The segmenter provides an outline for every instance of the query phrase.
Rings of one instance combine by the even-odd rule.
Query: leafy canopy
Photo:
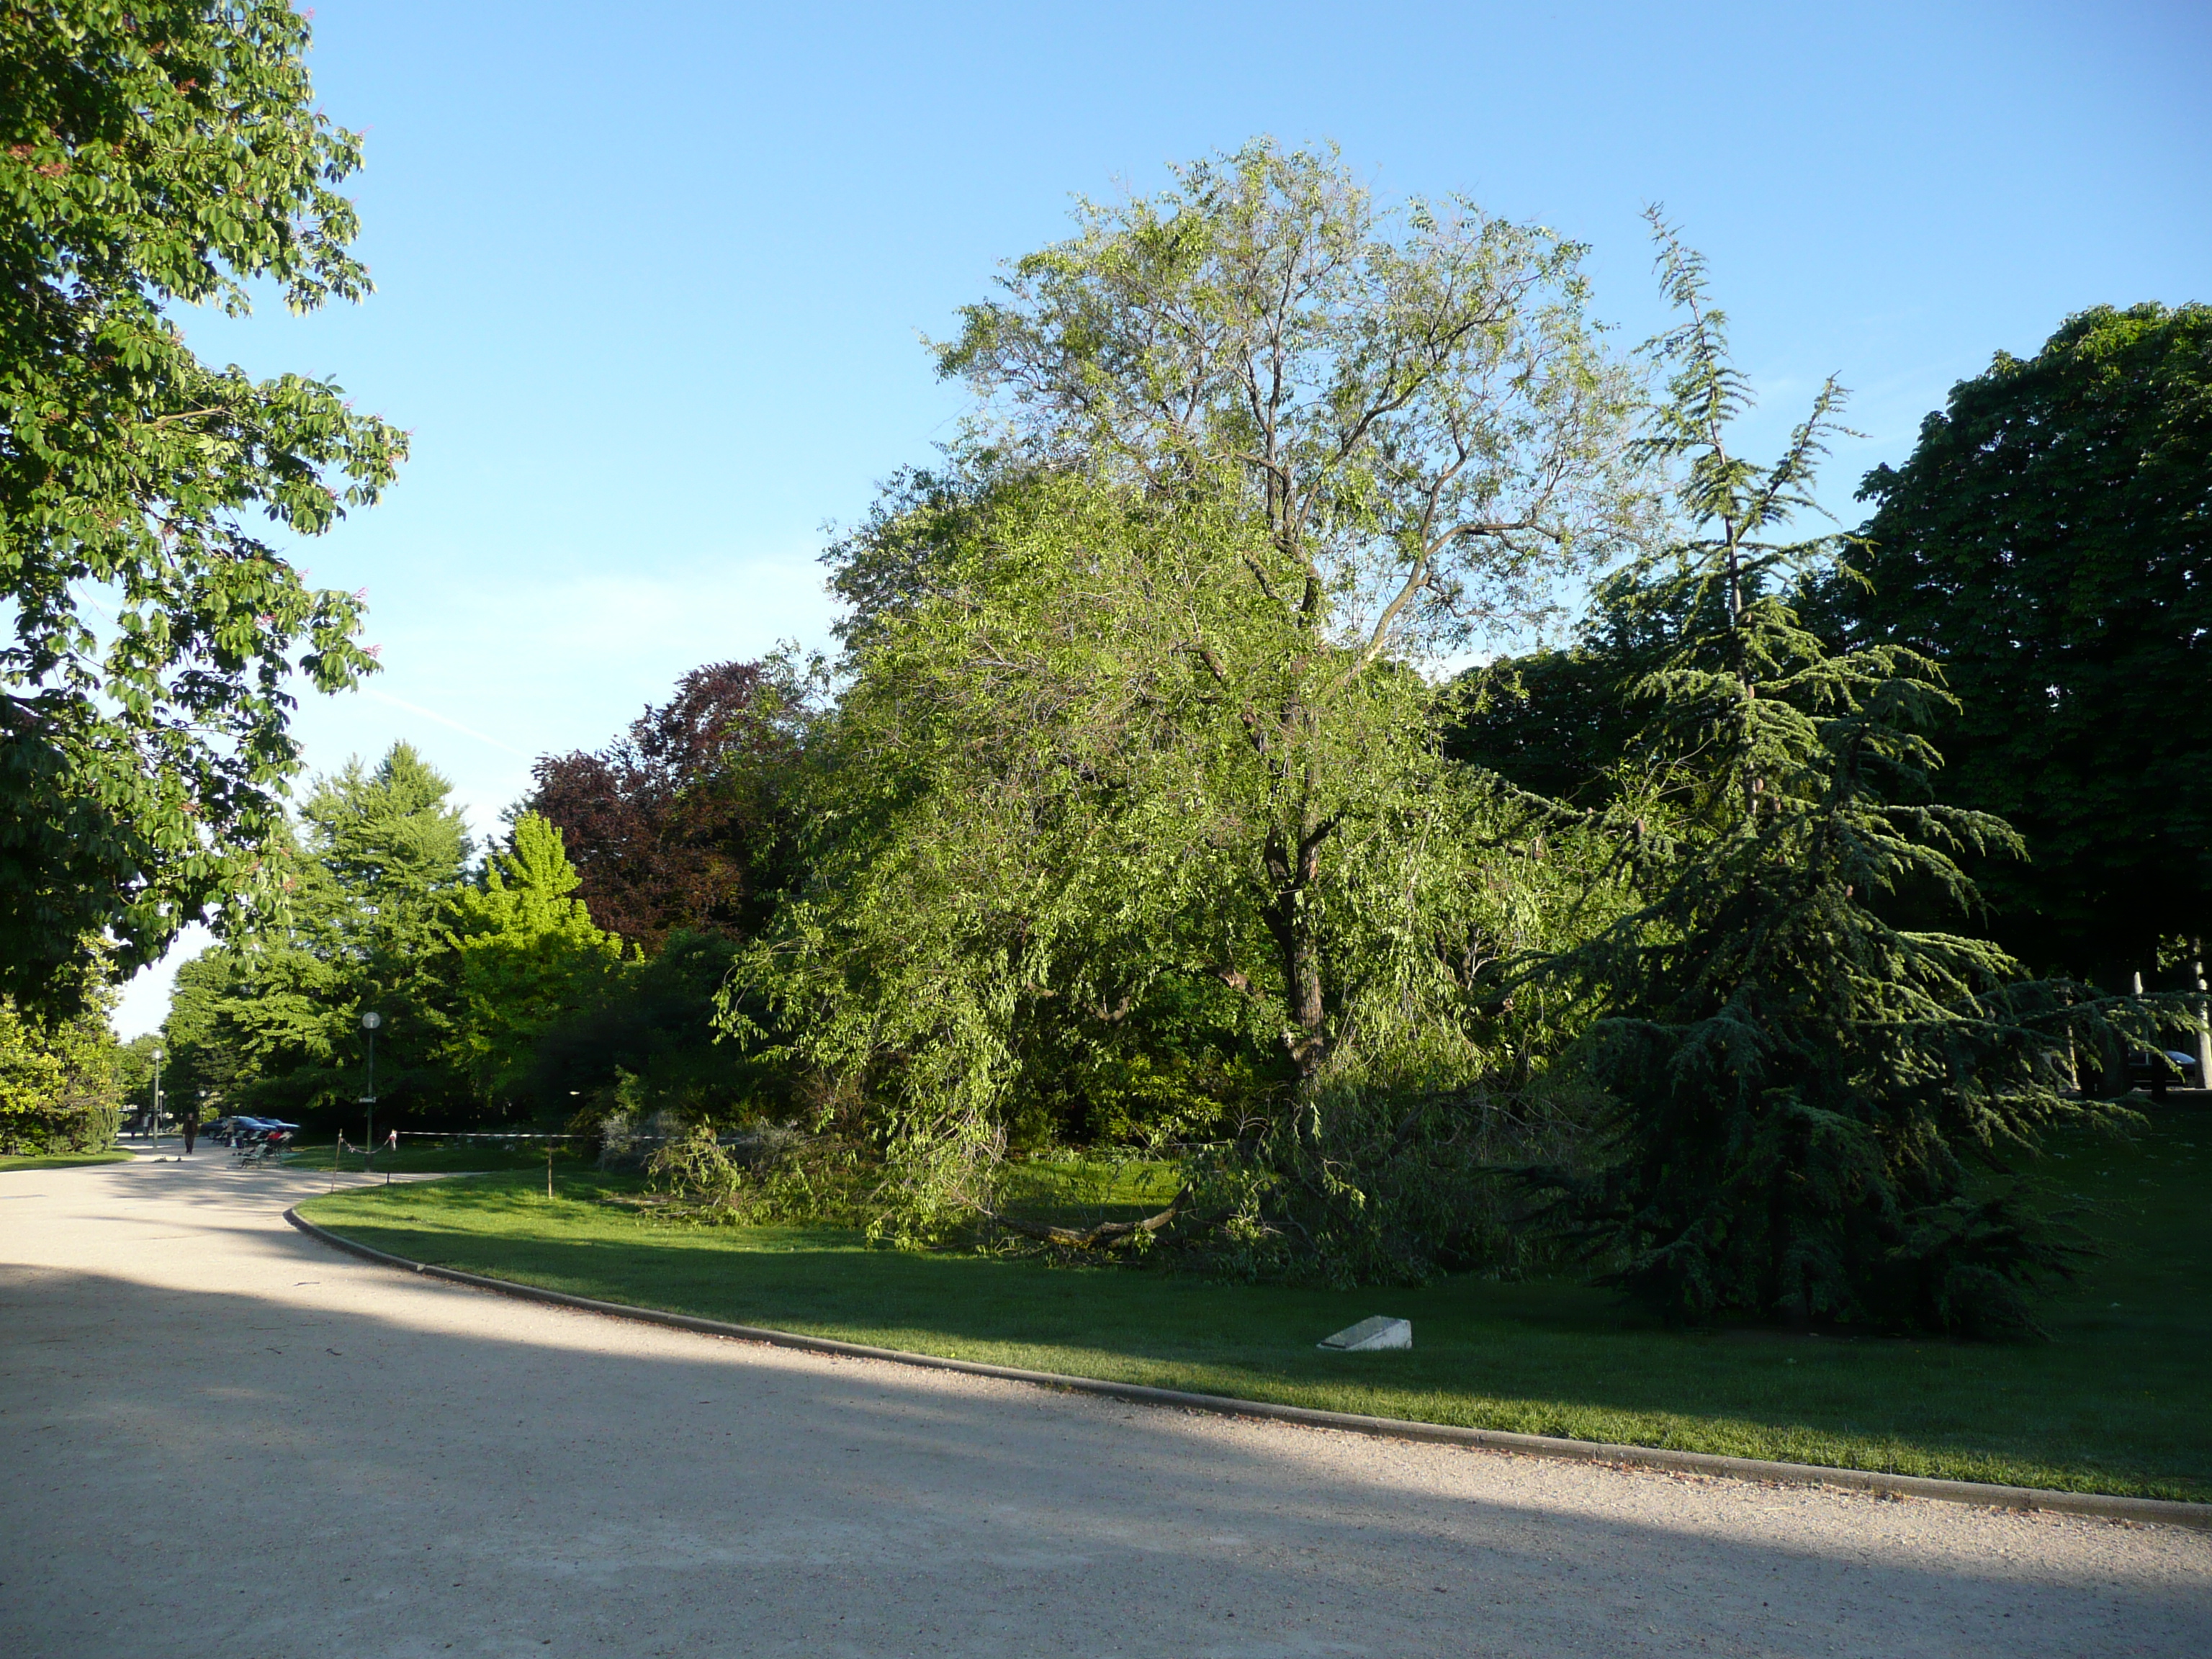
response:
[[[340,1107],[362,1093],[365,1046],[358,1015],[372,1008],[385,1017],[377,1041],[377,1094],[396,1111],[465,1103],[441,1052],[451,1032],[452,1000],[439,975],[449,909],[466,891],[471,843],[459,810],[448,803],[451,785],[407,744],[398,744],[371,769],[356,760],[319,782],[301,811],[297,838],[288,835],[270,858],[277,897],[268,921],[180,969],[167,1027],[185,1085],[220,1095],[228,1110],[252,1110],[256,1103],[293,1112]]]
[[[1644,503],[1620,440],[1633,391],[1588,321],[1581,245],[1487,215],[1465,198],[1381,207],[1331,153],[1286,152],[1263,140],[1176,170],[1176,185],[1155,198],[1078,205],[1079,236],[1016,261],[1004,277],[1002,297],[964,308],[960,336],[937,349],[940,374],[965,380],[983,404],[977,430],[1037,465],[1069,466],[1173,498],[1219,497],[1265,533],[1286,568],[1247,569],[1268,599],[1357,650],[1359,664],[1456,648],[1486,628],[1516,625],[1541,605],[1561,568],[1613,553]]]
[[[260,526],[313,536],[380,495],[406,452],[404,434],[349,407],[336,384],[288,374],[265,381],[200,362],[170,313],[179,302],[246,312],[256,284],[272,285],[296,311],[368,293],[367,273],[347,251],[357,217],[334,187],[360,165],[360,141],[315,112],[305,64],[308,25],[280,0],[210,6],[190,0],[15,0],[0,9],[0,582],[11,637],[0,648],[0,993],[68,1001],[87,936],[111,934],[118,972],[152,960],[181,925],[250,895],[260,845],[275,832],[298,750],[287,731],[294,670],[325,692],[351,684],[373,665],[358,644],[361,597],[309,587]]]
[[[811,883],[732,982],[772,1001],[797,1057],[872,1093],[893,1164],[892,1229],[933,1226],[991,1203],[992,1168],[1038,1063],[1115,1052],[1153,1007],[1178,1003],[1207,1031],[1252,1146],[1278,1127],[1318,1146],[1337,1133],[1323,1092],[1364,1125],[1352,1137],[1384,1161],[1428,1145],[1419,1123],[1376,1136],[1351,1078],[1462,1079],[1481,1069],[1468,979],[1513,922],[1495,799],[1435,754],[1432,689],[1419,666],[1482,629],[1534,614],[1552,577],[1616,547],[1642,520],[1626,429],[1631,386],[1584,317],[1578,248],[1459,204],[1383,213],[1334,159],[1258,145],[1184,169],[1161,198],[1079,209],[1080,235],[1012,266],[1000,299],[969,309],[939,363],[979,394],[970,443],[945,474],[907,474],[872,522],[834,551],[836,585],[856,605],[845,629],[847,691],[812,769]],[[1316,1174],[1317,1200],[1340,1219],[1377,1213],[1353,1175]]]
[[[2000,354],[1986,373],[1953,388],[1946,409],[1928,416],[1911,458],[1869,474],[1860,494],[1875,505],[1857,563],[1865,580],[1831,585],[1826,605],[1851,637],[1895,642],[1939,658],[1957,702],[1933,732],[1949,762],[1945,798],[2008,819],[2023,833],[2032,860],[1978,867],[2005,941],[2027,958],[2124,984],[2126,969],[2149,969],[2167,939],[2212,934],[2212,783],[2201,758],[2212,718],[2212,307],[2142,305],[2123,312],[2100,307],[2069,319],[2031,360]]]
[[[0,995],[0,1153],[102,1150],[114,1142],[125,1084],[125,1054],[108,1024],[114,996],[95,968],[84,970],[93,982],[83,990],[83,1010],[66,1018],[21,1008],[10,999]]]

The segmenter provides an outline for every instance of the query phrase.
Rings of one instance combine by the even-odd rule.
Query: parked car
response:
[[[2197,1056],[2185,1051],[2170,1049],[2135,1049],[2128,1055],[2128,1073],[2130,1086],[2148,1088],[2155,1096],[2173,1086],[2193,1088],[2200,1086]]]

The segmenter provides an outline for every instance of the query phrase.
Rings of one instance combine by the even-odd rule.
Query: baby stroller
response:
[[[270,1123],[250,1128],[241,1127],[234,1139],[234,1160],[239,1166],[277,1163],[295,1139],[294,1127]]]

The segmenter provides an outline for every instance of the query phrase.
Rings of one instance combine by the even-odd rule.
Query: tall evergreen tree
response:
[[[377,1040],[377,1094],[396,1111],[430,1104],[453,1094],[453,1077],[441,1054],[449,1032],[448,995],[435,976],[448,908],[465,888],[471,843],[459,811],[448,803],[451,785],[404,742],[368,769],[356,760],[319,783],[302,808],[300,834],[278,844],[267,867],[276,919],[249,937],[213,951],[183,971],[170,1019],[179,1058],[234,1109],[317,1110],[348,1104],[362,1093],[366,1044],[358,1015],[372,1008],[384,1016]]]
[[[584,1014],[607,993],[622,956],[620,939],[595,927],[583,901],[572,896],[581,879],[566,856],[560,830],[538,813],[526,812],[515,822],[510,850],[489,857],[483,888],[461,892],[451,908],[452,1030],[443,1051],[462,1071],[479,1098],[496,1109],[512,1103],[526,1084],[538,1039],[557,1024]],[[702,1002],[697,1019],[704,1029],[708,1011]]]
[[[1838,553],[1836,538],[1791,538],[1842,395],[1830,382],[1778,463],[1757,466],[1731,451],[1727,430],[1751,395],[1728,355],[1725,318],[1709,303],[1704,264],[1654,215],[1665,289],[1685,320],[1655,345],[1673,371],[1649,446],[1680,466],[1680,509],[1692,534],[1636,577],[1650,610],[1679,620],[1673,649],[1638,689],[1657,708],[1645,741],[1671,762],[1675,833],[1635,840],[1644,906],[1544,969],[1578,984],[1603,1015],[1589,1039],[1589,1066],[1619,1104],[1602,1174],[1577,1189],[1585,1219],[1620,1254],[1613,1279],[1680,1320],[1705,1321],[1724,1313],[2000,1331],[2029,1324],[2024,1287],[2040,1272],[2066,1269],[2068,1254],[2013,1189],[1978,1182],[1973,1168],[2002,1174],[2049,1123],[2093,1111],[2063,1095],[2068,1021],[2083,1017],[2063,987],[2032,986],[1996,945],[1965,934],[1907,929],[1885,918],[1883,902],[1906,887],[1970,910],[1975,896],[1953,854],[2016,850],[2018,839],[1996,817],[1926,803],[1938,757],[1923,729],[1952,703],[1931,661],[1907,647],[1884,642],[1837,654],[1802,623],[1783,596],[1808,568]]]

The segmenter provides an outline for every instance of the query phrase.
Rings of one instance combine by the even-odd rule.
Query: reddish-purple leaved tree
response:
[[[774,837],[775,781],[797,747],[766,671],[759,663],[726,662],[705,665],[684,675],[668,704],[647,708],[625,735],[603,750],[541,757],[532,767],[538,787],[524,805],[558,825],[593,921],[652,952],[680,927],[736,938],[746,931],[757,872]]]

